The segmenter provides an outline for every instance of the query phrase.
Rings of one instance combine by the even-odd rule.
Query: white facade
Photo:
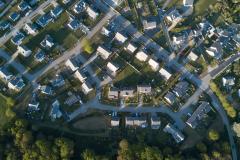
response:
[[[130,43],[126,46],[128,47],[125,47],[125,50],[130,51],[128,52],[134,53],[135,52],[137,48]]]
[[[69,59],[65,62],[65,65],[71,69],[73,71],[75,71],[79,68],[74,61],[75,60]]]
[[[169,78],[172,76],[166,69],[162,68],[159,70],[160,75],[164,77],[165,80],[171,79]]]
[[[118,31],[115,36],[115,39],[120,42],[123,43],[127,40],[127,37],[126,37],[120,33]]]
[[[99,14],[91,8],[88,6],[86,10],[88,14],[91,18],[95,20]]]
[[[191,51],[189,55],[188,54],[188,59],[190,59],[191,61],[195,61],[199,58],[198,57],[195,53]]]
[[[107,60],[105,59],[109,59],[107,58],[113,53],[100,46],[97,48],[97,52],[103,59]]]
[[[78,79],[83,83],[84,83],[87,78],[84,73],[83,73],[79,70],[77,70],[74,74],[74,76]]]
[[[108,62],[107,65],[108,70],[111,72],[116,73],[119,68],[119,67],[116,66],[110,62]]]
[[[149,65],[151,66],[152,70],[157,71],[159,68],[159,63],[152,59],[151,58],[148,62]]]
[[[139,61],[143,61],[144,62],[148,59],[148,55],[142,51],[138,52],[135,56]]]
[[[17,47],[18,53],[19,53],[25,57],[29,57],[32,53],[32,51],[25,46],[18,45],[20,46]]]
[[[88,83],[86,82],[82,84],[82,91],[85,93],[83,94],[87,94],[93,90],[92,86]]]

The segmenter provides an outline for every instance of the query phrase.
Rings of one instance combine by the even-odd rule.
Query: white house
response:
[[[123,43],[129,38],[126,37],[122,34],[118,32],[117,32],[114,38],[118,41],[122,43]]]
[[[139,51],[135,56],[138,60],[144,62],[148,59],[148,55],[144,52],[143,51]]]
[[[143,20],[143,26],[144,30],[149,30],[154,29],[158,26],[157,25],[156,21],[152,21],[148,22],[147,20]]]
[[[176,100],[176,96],[173,94],[175,93],[169,92],[164,96],[164,98],[170,105],[174,104]]]
[[[105,59],[109,59],[108,58],[112,53],[112,52],[101,46],[100,45],[97,49],[97,53],[104,59],[107,60]]]
[[[27,23],[24,25],[24,30],[28,33],[26,34],[36,35],[38,31],[37,32],[37,28],[36,25]]]
[[[207,113],[211,111],[211,107],[208,102],[202,102],[199,106],[194,112],[192,115],[186,122],[190,127],[195,128],[196,128],[199,122],[200,121],[205,117]]]
[[[111,117],[111,126],[114,127],[118,127],[120,122],[120,118],[115,116]]]
[[[210,48],[206,49],[207,54],[210,55],[210,56],[215,58],[219,60],[222,56],[223,54],[223,50],[221,44],[219,42],[215,42]]]
[[[134,90],[132,89],[124,89],[120,91],[120,97],[123,98],[127,98],[134,97]]]
[[[167,71],[166,69],[162,68],[159,70],[160,75],[166,80],[169,80],[172,75],[172,74]]]
[[[196,55],[192,50],[188,56],[188,59],[192,61],[196,61],[198,59],[198,55]]]
[[[74,76],[78,79],[83,83],[84,83],[87,78],[88,77],[84,74],[86,73],[84,73],[78,69],[74,74]]]
[[[235,85],[235,78],[233,77],[222,77],[222,83],[224,87],[231,87]]]
[[[81,87],[82,87],[82,92],[83,90],[84,94],[87,94],[93,90],[92,86],[87,82],[86,82],[84,83],[83,83]]]
[[[55,100],[53,104],[52,103],[52,108],[50,114],[51,118],[54,120],[58,119],[56,118],[61,118],[62,117],[62,113],[60,109],[60,104],[58,100]]]
[[[40,44],[43,48],[52,48],[54,45],[53,39],[50,35],[46,35],[44,39]]]
[[[172,124],[168,123],[163,130],[165,132],[171,134],[174,139],[176,142],[177,143],[179,143],[183,141],[184,140],[184,136],[179,130],[175,128]]]
[[[0,78],[5,79],[3,80],[9,81],[11,79],[13,75],[9,72],[8,71],[6,68],[0,68]]]
[[[15,77],[11,79],[8,83],[8,87],[13,90],[17,91],[21,91],[25,85],[25,84],[22,78],[20,77]]]
[[[183,0],[183,5],[187,7],[193,7],[194,0]]]
[[[95,20],[99,14],[90,7],[88,6],[86,10],[88,14],[91,18]]]
[[[138,85],[137,88],[137,92],[141,94],[151,94],[152,90],[151,86],[149,85]]]
[[[17,48],[18,53],[19,53],[25,57],[29,57],[32,53],[32,51],[25,46],[23,45],[19,45]]]
[[[161,125],[161,122],[159,117],[155,116],[151,116],[151,128],[154,129],[159,129]]]
[[[182,18],[182,17],[179,12],[179,11],[175,9],[171,11],[166,17],[167,20],[173,23],[173,22],[178,20],[178,19]]]
[[[79,68],[76,62],[72,59],[68,59],[65,63],[65,65],[71,69],[73,71],[75,71]]]
[[[152,70],[157,71],[159,68],[159,63],[154,60],[151,58],[150,60],[149,58],[148,64],[151,66]]]
[[[115,75],[117,71],[119,68],[119,67],[110,62],[109,63],[108,61],[107,66],[108,71],[114,75]]]
[[[129,51],[130,53],[134,53],[136,51],[137,47],[136,47],[130,43],[125,47],[125,50]]]

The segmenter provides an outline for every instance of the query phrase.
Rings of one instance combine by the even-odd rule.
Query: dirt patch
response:
[[[74,128],[84,130],[100,130],[107,129],[110,125],[110,120],[108,118],[101,116],[96,116],[92,117],[87,117],[83,119],[81,119],[74,123],[73,126]]]

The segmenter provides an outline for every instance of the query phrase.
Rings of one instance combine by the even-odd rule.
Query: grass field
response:
[[[109,119],[108,121],[105,117],[99,116],[96,116],[92,117],[88,117],[80,120],[73,124],[74,128],[84,130],[98,130],[107,129],[110,123],[109,124]]]
[[[5,97],[4,95],[0,94],[0,127],[4,125],[4,124],[8,122],[9,119],[7,118],[5,113],[7,109],[7,107],[12,107],[14,103],[14,101],[10,98]]]

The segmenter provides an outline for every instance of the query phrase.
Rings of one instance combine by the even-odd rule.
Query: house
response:
[[[20,14],[16,12],[13,12],[13,13],[9,15],[9,18],[14,22],[15,22],[20,18]]]
[[[50,117],[54,120],[58,118],[61,118],[62,117],[62,113],[60,109],[60,104],[58,100],[55,100],[52,105],[52,108],[50,113]]]
[[[116,75],[116,73],[119,68],[119,67],[114,64],[110,62],[108,62],[107,65],[107,69],[109,72],[110,73],[114,75]]]
[[[192,61],[196,61],[198,59],[198,55],[196,54],[192,51],[191,51],[187,58]]]
[[[83,33],[87,34],[88,33],[90,29],[85,25],[82,23],[80,23],[80,28]]]
[[[80,21],[79,21],[76,19],[71,19],[69,23],[68,22],[68,26],[71,30],[75,31],[80,28]]]
[[[170,72],[163,68],[162,67],[159,71],[160,74],[166,81],[170,79],[172,75]]]
[[[174,104],[176,100],[176,96],[174,95],[175,94],[169,91],[164,97],[164,98],[170,105]]]
[[[21,11],[26,11],[26,10],[31,8],[27,2],[23,1],[21,1],[18,6],[18,9]]]
[[[81,100],[79,96],[75,96],[77,95],[70,93],[72,94],[68,94],[70,95],[64,102],[64,104],[68,104],[66,105],[71,106],[76,103],[80,101]]]
[[[54,45],[53,38],[49,35],[47,34],[44,39],[45,40],[41,41],[40,45],[44,48],[49,49],[53,47]]]
[[[120,118],[116,116],[112,116],[111,119],[111,126],[114,127],[118,127],[120,123]]]
[[[116,88],[110,87],[108,93],[108,99],[118,99],[119,97],[119,90]]]
[[[209,37],[210,38],[214,35],[216,30],[214,26],[212,26],[212,25],[209,21],[205,20],[203,22],[199,23],[200,31],[201,31],[203,36],[205,37]]]
[[[87,82],[86,82],[82,84],[82,91],[85,93],[83,94],[87,94],[93,90],[92,86]]]
[[[57,18],[58,18],[63,11],[63,8],[59,5],[57,6],[53,9],[50,11],[51,16],[56,19]]]
[[[32,53],[32,51],[25,46],[23,45],[19,45],[17,48],[18,53],[19,53],[23,56],[25,57],[29,57]]]
[[[40,110],[39,106],[40,104],[36,99],[36,94],[33,94],[33,96],[31,100],[28,105],[28,106],[30,110],[39,111]]]
[[[139,51],[135,56],[139,61],[144,62],[148,59],[148,55],[144,52],[143,51]]]
[[[151,58],[152,59],[149,59],[148,63],[152,69],[152,70],[157,71],[159,68],[159,63],[155,61],[155,60]]]
[[[49,23],[53,21],[51,14],[46,14],[42,15],[40,18],[37,19],[36,23],[42,27],[43,28],[49,24]]]
[[[115,38],[118,42],[123,43],[128,39],[127,37],[122,34],[118,32],[115,34],[114,40]]]
[[[110,32],[111,33],[107,28],[103,27],[101,31],[101,35],[102,34],[106,36],[110,36]]]
[[[183,0],[183,5],[186,7],[193,7],[194,0]]]
[[[194,112],[191,116],[186,122],[190,127],[194,129],[195,128],[196,128],[199,122],[200,121],[205,117],[207,113],[211,111],[211,107],[209,103],[207,102],[202,102],[199,106]]]
[[[5,81],[9,81],[12,77],[13,75],[5,68],[0,68],[0,78],[4,79]]]
[[[86,10],[86,11],[91,18],[95,20],[99,14],[99,13],[95,11],[95,10],[88,6]]]
[[[74,74],[75,77],[83,83],[84,83],[87,78],[86,74],[82,71],[78,69]]]
[[[76,14],[78,14],[84,11],[85,11],[86,7],[86,3],[82,0],[79,1],[79,2],[74,5],[73,10]]]
[[[229,88],[230,86],[230,88],[235,85],[235,78],[230,76],[226,77],[222,77],[222,82],[223,86]]]
[[[120,91],[120,97],[123,98],[130,98],[136,96],[134,94],[134,90],[132,89],[124,89]]]
[[[152,89],[150,85],[138,85],[137,88],[137,92],[140,94],[151,94],[152,90],[150,89]]]
[[[9,29],[11,27],[10,22],[6,21],[1,21],[0,26],[0,30],[4,30],[2,31]]]
[[[156,21],[150,21],[148,22],[147,20],[143,20],[142,24],[143,22],[143,26],[144,30],[149,30],[154,29],[158,26],[157,25]]]
[[[71,69],[73,71],[75,71],[79,68],[78,65],[74,59],[68,59],[65,63],[65,65]]]
[[[222,57],[223,54],[223,50],[221,44],[218,42],[214,42],[211,47],[206,49],[207,54],[212,57],[213,57],[218,60]]]
[[[189,83],[185,81],[180,81],[182,82],[177,83],[173,90],[173,93],[178,97],[183,97],[187,92],[189,85]]]
[[[31,100],[28,105],[29,109],[36,111],[39,111],[41,109],[39,107],[40,103],[35,100]]]
[[[63,4],[67,4],[72,1],[70,0],[62,0],[62,1]]]
[[[183,141],[184,139],[184,135],[176,128],[172,125],[173,124],[168,123],[163,130],[165,132],[171,134],[174,139],[176,142],[177,143],[179,143]]]
[[[38,49],[37,53],[34,55],[34,57],[37,62],[41,62],[45,60],[46,54],[43,50],[39,49]]]
[[[42,85],[44,86],[39,86],[39,91],[40,89],[41,93],[48,95],[52,95],[53,93],[53,91],[51,87],[47,85]]]
[[[28,3],[32,6],[37,5],[37,3],[41,0],[29,0]]]
[[[142,128],[146,128],[148,126],[147,123],[146,117],[127,117],[126,116],[125,121],[126,126],[137,126]]]
[[[107,60],[105,59],[109,59],[108,58],[112,53],[112,52],[108,50],[104,47],[103,46],[99,46],[97,49],[97,53],[104,59]]]
[[[18,45],[16,46],[20,45],[25,37],[23,33],[19,32],[13,37],[12,36],[11,42],[16,45]]]
[[[64,80],[63,76],[62,76],[58,74],[57,74],[55,78],[55,79],[52,80],[51,83],[53,87],[60,87],[64,85],[65,84],[65,80]]]
[[[8,87],[13,90],[17,91],[21,91],[25,85],[25,84],[22,78],[20,77],[13,77],[8,83]]]
[[[36,35],[38,31],[37,30],[37,26],[34,24],[27,23],[25,24],[23,29],[28,33],[26,34]]]
[[[177,9],[174,9],[168,13],[166,17],[167,20],[173,23],[175,23],[173,22],[178,20],[178,19],[182,18],[182,17]]]
[[[154,129],[159,129],[161,125],[161,123],[160,118],[155,115],[152,115],[151,118],[151,128]]]
[[[124,49],[130,52],[130,53],[134,53],[137,49],[137,47],[136,47],[130,43],[124,48]]]

